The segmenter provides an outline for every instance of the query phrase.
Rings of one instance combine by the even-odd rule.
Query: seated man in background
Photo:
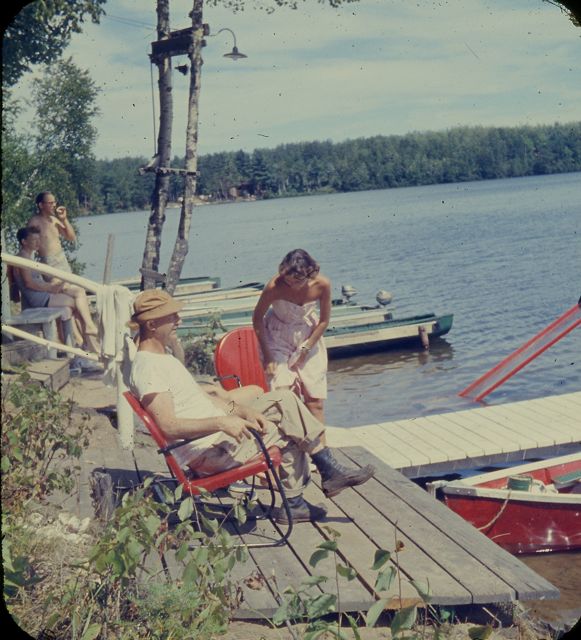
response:
[[[180,321],[178,313],[183,305],[164,291],[153,289],[141,293],[135,300],[132,320],[139,328],[138,350],[132,365],[130,388],[153,418],[169,441],[194,438],[193,442],[174,449],[173,454],[182,466],[189,466],[198,476],[208,475],[236,467],[256,456],[260,452],[249,428],[253,428],[261,433],[266,446],[277,445],[282,449],[281,477],[295,522],[316,521],[324,519],[327,510],[322,506],[309,504],[303,497],[303,491],[310,478],[309,458],[321,474],[323,491],[327,497],[333,497],[348,487],[362,484],[373,476],[374,468],[370,466],[362,468],[344,466],[338,463],[332,451],[325,443],[325,428],[290,390],[266,392],[247,404],[205,393],[181,362],[167,351],[176,340],[176,329]],[[287,523],[286,513],[281,509],[276,516],[278,522]]]
[[[80,333],[74,321],[73,326],[77,343],[91,351],[96,352],[100,351],[97,337],[98,331],[91,315],[85,290],[81,287],[67,283],[57,279],[45,280],[41,273],[32,269],[21,267],[14,267],[12,271],[16,283],[20,292],[23,305],[34,308],[43,307],[66,307],[70,308],[81,329]],[[34,226],[18,229],[17,238],[21,248],[17,255],[30,260],[34,260],[40,241],[40,230]],[[90,361],[86,361],[84,368],[90,368]]]

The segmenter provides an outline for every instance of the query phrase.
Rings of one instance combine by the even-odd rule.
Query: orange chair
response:
[[[273,479],[281,498],[282,506],[286,512],[289,523],[285,533],[273,542],[248,544],[247,547],[270,547],[282,545],[286,543],[292,531],[293,523],[289,505],[278,471],[281,461],[281,450],[276,446],[266,448],[259,433],[255,429],[250,429],[257,441],[261,454],[238,467],[209,476],[201,477],[189,477],[186,471],[179,465],[172,452],[176,448],[192,440],[182,440],[169,444],[150,413],[145,409],[137,398],[129,391],[125,391],[124,396],[135,413],[141,420],[158,446],[158,452],[164,455],[169,470],[172,476],[183,488],[186,493],[193,496],[198,496],[203,491],[212,492],[229,486],[233,483],[263,473],[267,479],[270,493],[270,504],[267,509],[264,517],[268,517],[274,508],[275,498],[275,488],[273,484]],[[139,470],[136,463],[136,468],[140,482],[142,481]]]
[[[240,386],[257,385],[265,391],[269,390],[259,353],[259,347],[256,335],[252,327],[240,327],[228,332],[221,338],[216,347],[214,357],[214,362],[216,373],[224,389],[230,390]]]

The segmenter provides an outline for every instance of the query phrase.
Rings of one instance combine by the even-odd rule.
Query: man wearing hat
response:
[[[290,390],[279,390],[266,393],[247,405],[208,395],[179,360],[167,351],[176,341],[176,329],[180,322],[179,312],[183,305],[164,291],[153,289],[142,292],[135,300],[132,321],[139,328],[139,346],[132,365],[130,384],[131,390],[153,417],[169,442],[194,438],[193,442],[174,449],[173,454],[181,465],[191,468],[200,477],[238,466],[257,455],[258,447],[248,428],[259,430],[267,446],[277,445],[282,449],[281,479],[285,487],[295,522],[318,521],[325,517],[326,509],[321,505],[308,504],[302,495],[310,476],[309,458],[321,474],[323,491],[327,497],[333,497],[348,487],[362,484],[373,476],[374,467],[359,468],[340,465],[325,442],[325,428]],[[281,524],[286,522],[286,513],[281,509],[276,518]]]

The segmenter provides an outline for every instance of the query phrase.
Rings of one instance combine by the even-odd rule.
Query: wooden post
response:
[[[114,245],[114,238],[113,234],[109,234],[108,236],[107,251],[105,261],[104,271],[103,276],[103,284],[110,284],[111,270],[112,260]]]
[[[134,425],[133,412],[123,394],[127,389],[124,381],[120,363],[116,363],[117,383],[117,397],[116,401],[118,434],[120,444],[123,449],[129,450],[133,450],[134,446]]]
[[[2,278],[1,289],[2,298],[1,303],[1,316],[2,320],[9,320],[11,316],[11,312],[10,295],[8,279],[7,267],[4,261],[2,261],[2,265],[1,278]],[[4,229],[1,229],[1,244],[2,252],[4,252],[6,248]]]

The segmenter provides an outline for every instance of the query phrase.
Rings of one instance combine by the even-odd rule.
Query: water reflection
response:
[[[329,400],[327,404],[327,422],[341,426],[353,426],[465,408],[472,405],[449,390],[448,372],[456,368],[454,347],[444,339],[436,339],[428,351],[418,348],[400,348],[387,351],[344,359],[331,360],[329,364]]]
[[[453,359],[454,355],[454,347],[442,337],[432,342],[429,350],[418,348],[402,348],[347,358],[332,359],[329,363],[329,371],[339,375],[345,374],[352,375],[375,375],[387,370],[393,370],[410,365],[432,366],[437,369],[441,369],[440,363]]]

